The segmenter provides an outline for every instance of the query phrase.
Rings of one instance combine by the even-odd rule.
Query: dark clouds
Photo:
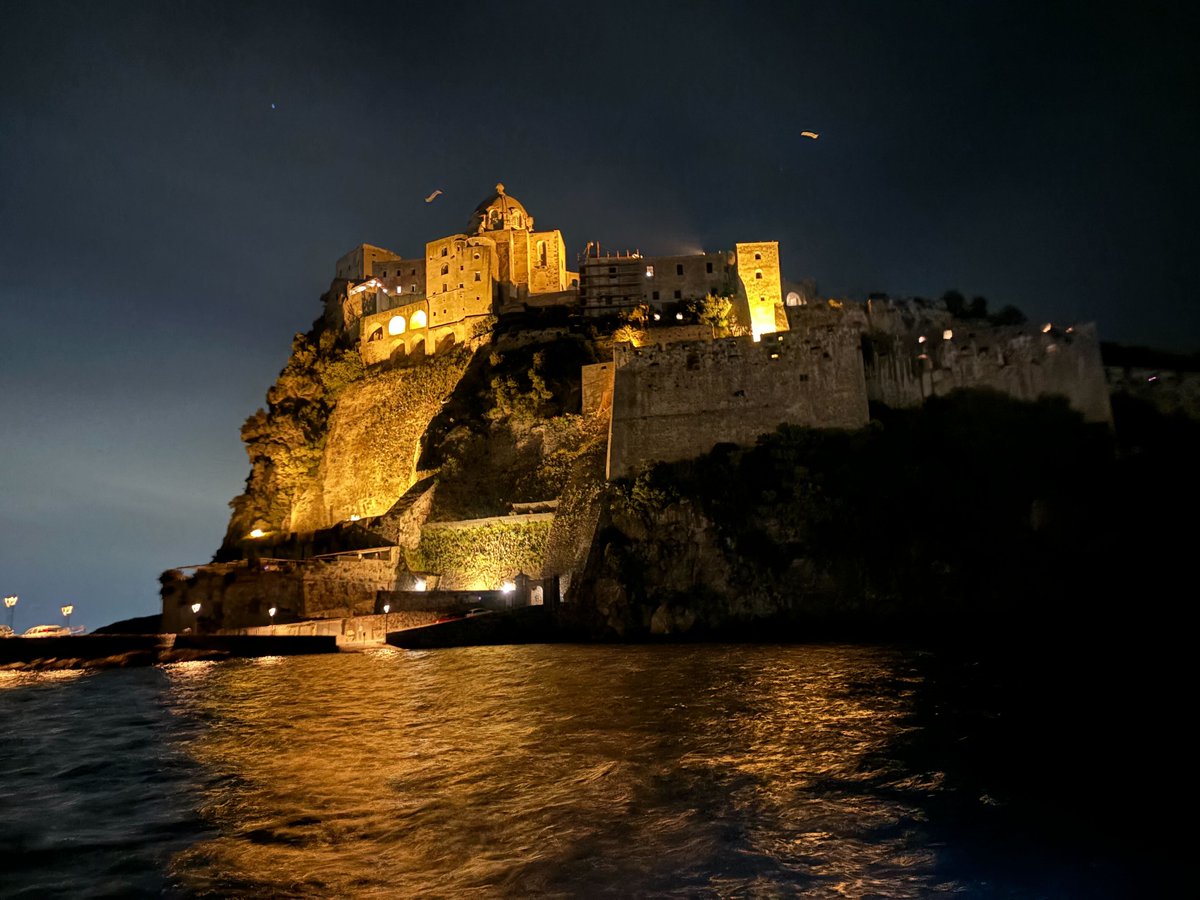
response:
[[[338,255],[363,240],[412,254],[428,239],[461,229],[476,202],[501,179],[545,227],[561,227],[572,251],[589,240],[651,252],[725,247],[740,239],[780,239],[786,274],[815,277],[826,293],[859,295],[872,290],[937,295],[950,286],[1022,307],[1036,319],[1096,318],[1105,337],[1193,350],[1200,341],[1200,314],[1191,295],[1196,280],[1196,31],[1183,5],[1023,3],[562,4],[355,5],[7,3],[0,12],[0,294],[3,311],[0,411],[0,591],[22,594],[18,625],[51,620],[68,599],[89,626],[155,608],[155,575],[167,565],[205,561],[223,534],[226,500],[239,491],[247,466],[236,433],[286,358],[291,333],[309,326]]]

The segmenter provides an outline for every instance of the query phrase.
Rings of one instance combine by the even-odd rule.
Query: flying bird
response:
[[[429,196],[425,198],[425,203],[430,203],[438,196],[443,193],[440,189],[432,192]]]
[[[819,134],[811,131],[803,131],[800,136],[806,137],[812,139],[818,139]]]

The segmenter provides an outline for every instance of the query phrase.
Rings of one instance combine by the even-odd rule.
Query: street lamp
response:
[[[197,602],[191,605],[191,610],[194,616],[194,632],[199,633],[199,626],[198,617],[201,607],[201,603]]]
[[[390,609],[390,604],[385,603],[383,606],[383,610],[385,614],[385,641],[388,629],[388,625]]]
[[[10,630],[13,628],[14,612],[15,612],[14,608],[20,598],[16,595],[10,595],[5,597],[4,598],[4,604],[8,611],[8,623]]]
[[[277,607],[271,606],[268,611],[271,623],[271,633],[274,634],[274,626],[275,616],[277,612]]]
[[[65,620],[68,631],[70,627],[70,617],[74,609],[73,605],[64,605],[60,608]]]

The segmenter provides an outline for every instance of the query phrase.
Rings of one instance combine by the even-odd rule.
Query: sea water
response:
[[[1004,691],[1008,673],[918,650],[887,647],[742,645],[558,646],[402,651],[180,664],[145,669],[0,675],[0,894],[6,897],[171,896],[548,896],[1069,897],[1134,896],[1170,867],[1143,843],[1099,827],[1095,810],[1125,811],[1096,760],[1087,713],[1030,712],[1027,699]]]

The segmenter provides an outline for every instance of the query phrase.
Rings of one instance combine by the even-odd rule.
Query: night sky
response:
[[[309,328],[341,254],[363,241],[415,256],[427,240],[457,232],[498,180],[547,228],[561,228],[572,256],[590,240],[653,254],[730,248],[736,240],[779,240],[785,277],[814,277],[824,295],[862,298],[870,291],[937,296],[950,288],[1020,307],[1035,321],[1097,320],[1103,338],[1187,351],[1200,349],[1197,259],[1197,30],[1185,4],[1012,3],[537,3],[381,4],[65,3],[40,1],[0,4],[0,593],[19,593],[16,628],[60,621],[59,605],[75,603],[73,622],[93,626],[158,610],[156,575],[168,567],[209,561],[249,467],[237,433],[287,359],[292,334]]]

